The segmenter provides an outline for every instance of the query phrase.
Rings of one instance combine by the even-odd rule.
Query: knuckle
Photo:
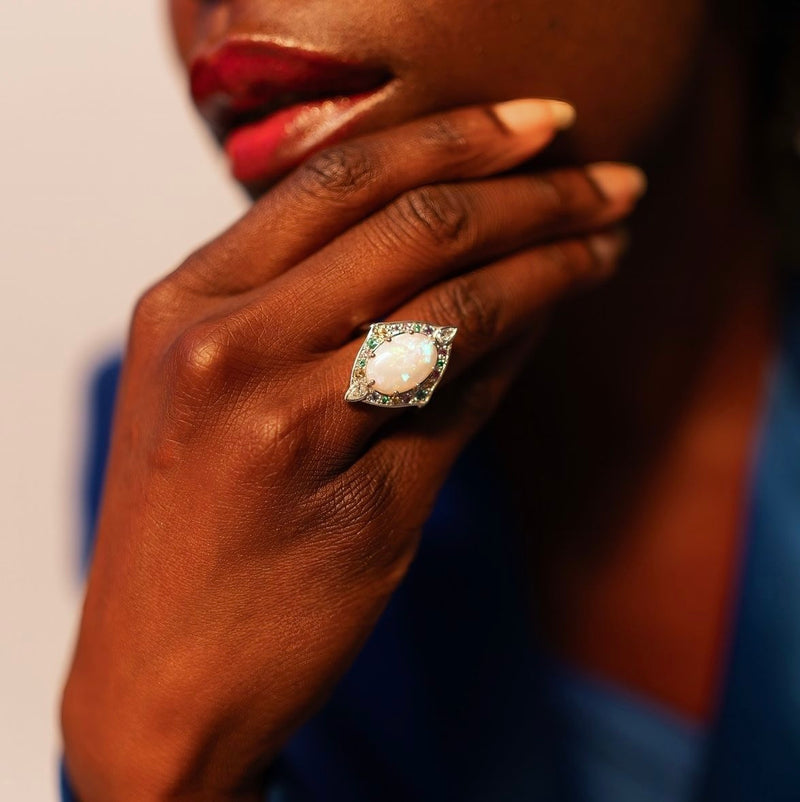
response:
[[[596,271],[601,266],[599,259],[586,239],[575,239],[554,243],[548,248],[548,257],[551,264],[556,270],[570,280],[578,280]]]
[[[307,372],[293,370],[290,376],[282,376],[272,371],[257,376],[252,400],[237,427],[239,441],[245,444],[244,462],[256,468],[259,476],[278,480],[289,475],[300,485],[311,488],[320,486],[329,478],[335,458],[334,453],[341,448],[337,413],[331,408],[332,392],[316,367]],[[335,389],[335,398],[341,398],[339,385]]]
[[[228,336],[224,328],[216,323],[195,324],[186,329],[177,336],[167,351],[168,373],[174,380],[176,386],[194,392],[204,389],[209,390],[225,377],[230,363],[231,350]]]
[[[175,271],[173,275],[175,284],[180,286],[184,293],[197,296],[205,296],[218,294],[220,287],[221,264],[230,260],[233,255],[229,245],[220,237],[201,246],[185,260]]]
[[[459,326],[459,336],[475,340],[493,339],[498,333],[500,322],[499,309],[485,299],[471,277],[465,275],[444,285],[433,296],[432,320],[441,320],[443,324]]]
[[[531,177],[531,187],[538,206],[541,210],[546,222],[550,224],[572,224],[576,219],[594,215],[608,203],[585,169],[570,169],[557,171]]]
[[[294,458],[305,452],[310,421],[301,404],[293,404],[287,401],[274,401],[266,411],[257,415],[248,416],[245,433],[240,439],[246,452],[247,462],[258,464],[262,470],[272,470],[279,473],[285,470],[288,464],[294,465]],[[292,472],[296,473],[297,466],[291,468]]]
[[[220,323],[224,326],[224,332],[230,344],[231,354],[242,369],[260,369],[267,361],[272,368],[279,370],[287,368],[296,360],[297,356],[287,335],[285,319],[287,310],[298,310],[298,314],[302,314],[303,304],[291,293],[283,293],[279,296],[259,298],[232,313]]]
[[[391,207],[394,224],[400,228],[401,233],[415,237],[423,236],[429,242],[440,247],[457,248],[466,244],[472,231],[471,216],[464,194],[447,185],[431,185],[413,189],[401,196]]]
[[[132,335],[134,339],[149,335],[155,331],[163,324],[172,319],[179,306],[179,294],[172,280],[166,278],[148,288],[145,292],[140,295],[135,304],[132,315]]]
[[[439,153],[451,160],[458,161],[469,158],[473,155],[473,147],[471,142],[460,125],[449,115],[437,115],[423,124],[420,135],[421,142],[425,146],[431,147]]]
[[[300,181],[303,189],[316,197],[322,197],[329,200],[345,200],[377,179],[379,171],[374,161],[363,148],[351,143],[346,143],[325,149],[314,156],[302,165],[299,172]]]
[[[532,176],[531,185],[537,204],[546,217],[548,223],[558,223],[572,216],[574,212],[575,201],[574,182],[556,174]]]
[[[196,432],[202,430],[213,421],[218,422],[227,404],[227,387],[223,392],[223,378],[225,371],[226,350],[224,342],[206,325],[195,325],[186,329],[173,338],[159,358],[164,434],[155,459],[156,463],[162,466],[172,465],[184,446],[192,440]]]
[[[171,273],[145,290],[136,301],[131,317],[131,335],[134,340],[146,339],[178,323],[189,309],[196,290],[197,278],[207,272],[210,259],[208,246],[204,246],[189,256]]]

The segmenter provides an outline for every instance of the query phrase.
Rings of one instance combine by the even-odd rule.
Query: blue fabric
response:
[[[59,769],[59,784],[62,802],[78,802],[71,788],[69,779],[64,765],[62,760]]]
[[[711,802],[792,802],[800,801],[800,287],[790,294],[784,342],[752,498],[752,513],[740,606],[731,661],[722,706],[709,757],[708,780],[700,799]]]
[[[556,724],[546,693],[547,666],[530,644],[523,603],[502,495],[481,462],[482,451],[474,449],[464,455],[443,491],[423,537],[420,551],[407,577],[356,662],[322,712],[302,729],[283,752],[281,792],[287,800],[465,800],[557,800]],[[480,494],[473,491],[478,481],[484,483]]]
[[[785,345],[772,392],[751,498],[745,574],[721,713],[708,734],[667,711],[610,684],[603,684],[546,660],[530,637],[510,520],[506,519],[503,490],[485,461],[491,455],[480,442],[463,455],[441,494],[423,538],[418,558],[357,660],[322,711],[296,734],[274,767],[265,802],[385,802],[443,800],[517,802],[786,802],[800,799],[800,291],[794,291],[787,318]],[[87,475],[87,498],[96,503],[104,464],[116,367],[107,363],[94,387],[95,430]],[[89,503],[88,536],[94,521]],[[64,802],[73,802],[64,782]]]
[[[444,488],[408,576],[353,667],[327,705],[287,746],[265,802],[342,802],[458,799],[463,800],[619,802],[684,802],[692,797],[703,754],[703,733],[672,714],[610,685],[603,685],[546,659],[537,649],[527,623],[522,577],[517,575],[515,547],[501,488],[491,480],[501,474],[485,464],[491,452],[479,442],[463,456]]]
[[[569,779],[563,796],[583,802],[674,802],[692,799],[703,769],[706,734],[703,728],[684,719],[650,700],[637,696],[622,688],[590,677],[571,669],[562,668],[554,672],[553,697],[561,719],[564,732],[564,776]]]
[[[83,465],[82,484],[83,524],[82,530],[83,538],[79,558],[83,569],[87,571],[93,548],[94,536],[102,493],[105,470],[109,450],[114,402],[121,371],[121,356],[113,355],[97,367],[90,381],[88,399],[89,427],[89,437]]]

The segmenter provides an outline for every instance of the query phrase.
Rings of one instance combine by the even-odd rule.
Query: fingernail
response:
[[[563,101],[536,99],[518,99],[501,103],[494,105],[494,112],[504,125],[513,133],[524,134],[533,130],[539,130],[544,126],[550,125],[560,130],[568,128],[575,122],[576,112],[573,106]]]
[[[618,229],[613,231],[597,233],[588,237],[588,245],[598,261],[603,266],[610,266],[616,263],[620,256],[627,250],[629,243],[629,235],[625,229]]]
[[[588,175],[604,196],[610,200],[637,200],[645,194],[648,182],[645,173],[638,167],[631,165],[616,163],[607,162],[590,165],[586,169]]]

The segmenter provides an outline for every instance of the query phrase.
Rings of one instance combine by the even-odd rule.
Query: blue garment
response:
[[[295,735],[273,768],[265,802],[387,802],[440,800],[518,802],[781,802],[800,799],[800,291],[792,292],[783,349],[765,416],[764,439],[754,476],[745,575],[721,713],[708,733],[653,703],[549,661],[537,648],[527,628],[522,578],[518,572],[513,533],[497,472],[486,469],[487,449],[480,442],[464,453],[445,486],[423,536],[418,557],[363,650],[322,711]],[[91,477],[104,461],[103,447],[96,448]],[[97,383],[98,392],[108,392],[107,381]]]
[[[562,756],[565,776],[569,778],[561,798],[580,802],[684,802],[692,799],[702,774],[706,734],[702,728],[652,702],[569,669],[556,667],[554,674],[554,699],[566,728]]]
[[[715,802],[796,802],[800,799],[800,285],[790,294],[783,348],[771,398],[770,409],[752,500],[746,567],[735,639],[721,712],[710,749],[707,781],[701,799]]]

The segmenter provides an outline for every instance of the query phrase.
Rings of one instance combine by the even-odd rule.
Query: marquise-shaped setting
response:
[[[453,339],[458,329],[452,326],[442,327],[418,321],[398,321],[373,323],[354,361],[349,387],[344,399],[351,402],[362,402],[385,407],[425,406],[429,401],[433,391],[440,381],[448,362]]]

